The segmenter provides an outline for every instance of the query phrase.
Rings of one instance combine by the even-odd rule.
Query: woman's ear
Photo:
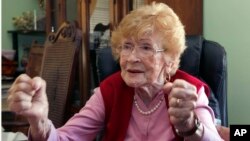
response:
[[[173,66],[173,62],[172,61],[168,61],[167,63],[166,61],[166,72],[169,74],[172,70]]]
[[[174,64],[170,61],[169,61],[165,63],[165,68],[166,78],[165,83],[170,81],[171,79],[171,73],[173,65]]]

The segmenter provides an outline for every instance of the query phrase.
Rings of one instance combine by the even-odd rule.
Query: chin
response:
[[[140,74],[126,73],[122,73],[122,77],[126,84],[131,87],[140,87],[145,85],[147,81],[146,82],[145,76],[144,74]]]
[[[133,88],[144,86],[146,84],[143,80],[142,82],[142,79],[127,79],[125,78],[124,80],[127,85],[131,87],[135,87]]]
[[[136,88],[144,86],[145,85],[137,82],[126,82],[125,80],[125,82],[129,87],[133,87]]]

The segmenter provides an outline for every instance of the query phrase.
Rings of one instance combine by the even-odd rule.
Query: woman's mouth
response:
[[[143,71],[135,69],[128,69],[127,71],[130,73],[143,73]]]

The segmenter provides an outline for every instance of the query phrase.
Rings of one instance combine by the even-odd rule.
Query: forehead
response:
[[[137,44],[142,43],[148,43],[152,44],[155,42],[150,38],[141,38],[136,40],[131,38],[127,39],[126,40],[125,38],[124,43],[139,43]]]
[[[145,35],[138,38],[130,37],[124,39],[123,41],[126,42],[141,43],[145,43],[156,44],[156,42],[159,46],[160,41],[157,35],[155,34],[151,34],[153,35]]]

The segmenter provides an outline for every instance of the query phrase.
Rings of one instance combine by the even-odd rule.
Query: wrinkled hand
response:
[[[8,92],[8,99],[7,99],[10,110],[18,114],[25,116],[31,124],[35,123],[42,119],[47,119],[48,115],[48,103],[46,93],[46,84],[44,80],[39,77],[31,78],[27,75],[25,74],[21,74],[15,81],[11,87]]]
[[[177,129],[182,132],[186,132],[191,130],[195,125],[194,120],[195,120],[194,111],[194,110],[196,106],[196,102],[198,98],[196,88],[195,86],[191,84],[184,80],[177,79],[172,83],[169,82],[165,84],[164,89],[165,94],[168,94],[169,106],[168,112],[170,117],[170,121],[174,126]]]

